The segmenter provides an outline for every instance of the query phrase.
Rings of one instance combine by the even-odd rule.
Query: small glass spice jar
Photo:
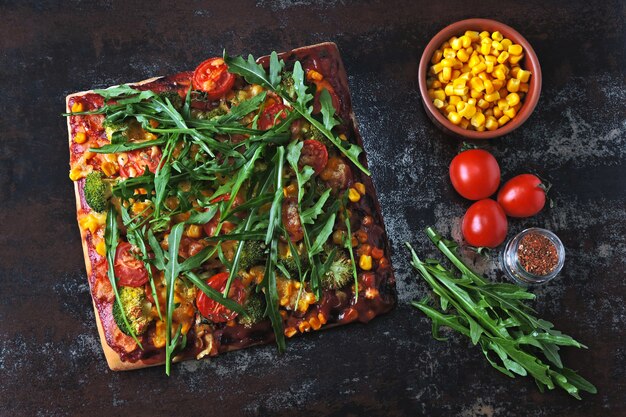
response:
[[[539,228],[529,228],[519,233],[508,241],[501,255],[501,261],[504,272],[513,280],[522,284],[538,284],[548,282],[558,275],[564,265],[565,255],[565,249],[559,238],[551,231]]]

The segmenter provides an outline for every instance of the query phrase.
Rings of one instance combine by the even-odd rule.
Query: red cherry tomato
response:
[[[130,151],[125,153],[127,160],[124,164],[120,164],[119,173],[121,178],[126,178],[140,176],[144,173],[146,167],[153,173],[155,173],[161,159],[162,153],[159,147],[155,146],[154,147]]]
[[[310,139],[304,141],[299,161],[300,167],[307,165],[314,169],[315,174],[320,174],[322,170],[326,167],[328,160],[328,152],[325,145],[317,140]]]
[[[506,238],[508,225],[506,215],[504,211],[497,202],[491,199],[483,199],[472,204],[466,212],[462,222],[462,233],[467,243],[476,247],[483,247],[494,248],[501,244]]]
[[[258,128],[261,130],[268,130],[276,124],[280,122],[280,119],[285,119],[287,116],[287,108],[282,102],[276,101],[265,107],[260,116],[258,120]]]
[[[495,158],[488,151],[477,149],[473,149],[462,152],[455,157],[452,161],[449,168],[449,173],[452,184],[456,191],[462,196],[470,200],[478,200],[486,198],[495,193],[500,183],[500,168]]]
[[[507,215],[513,217],[529,217],[534,215],[541,211],[545,205],[546,199],[546,193],[541,180],[537,176],[530,174],[523,174],[515,177],[506,182],[499,192],[497,198],[498,202],[502,207]]]
[[[220,216],[220,211],[218,210],[215,215],[210,221],[203,225],[203,228],[206,234],[210,237],[214,236],[216,231]],[[234,223],[227,221],[222,222],[222,227],[220,231],[221,234],[228,234],[235,227]],[[230,201],[230,193],[226,193],[211,200],[210,202],[213,203],[224,201]],[[233,203],[232,208],[236,208],[238,206],[243,203],[243,199],[237,194]],[[241,213],[234,214],[239,217]]]
[[[114,271],[120,285],[124,286],[137,287],[143,286],[149,280],[147,271],[142,261],[133,256],[131,243],[125,242],[120,242],[117,247],[114,262]]]
[[[200,313],[208,319],[216,323],[220,323],[230,321],[236,317],[237,313],[228,309],[221,304],[215,301],[199,290],[196,297],[196,304]],[[246,294],[243,284],[236,278],[232,281],[228,297],[241,305],[245,299]],[[221,292],[225,289],[229,274],[228,272],[223,272],[215,275],[207,280],[207,284],[216,290]]]
[[[215,100],[221,98],[232,89],[235,81],[235,75],[228,72],[228,67],[222,58],[218,57],[214,57],[202,62],[195,70],[193,75],[192,82],[194,89],[206,92],[207,96],[210,100]]]
[[[282,213],[281,211],[283,225],[289,235],[290,239],[294,242],[301,240],[304,236],[298,209],[298,200],[294,197],[284,198],[282,205]]]

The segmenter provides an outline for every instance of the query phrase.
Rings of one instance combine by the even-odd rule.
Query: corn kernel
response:
[[[466,119],[471,119],[474,115],[476,112],[476,106],[470,104],[462,101],[462,105],[460,110],[459,110],[457,105],[457,111],[460,115]]]
[[[444,90],[442,89],[438,89],[433,91],[433,98],[443,101],[446,99],[446,94]]]
[[[484,126],[486,118],[485,117],[483,113],[477,111],[471,119],[471,125],[475,127]]]
[[[479,99],[483,98],[483,93],[479,91],[473,90],[473,88],[470,92],[471,97],[475,99]]]
[[[466,85],[466,80],[461,78],[456,78],[458,79],[454,79],[452,83],[454,88],[461,87],[465,87]]]
[[[499,80],[504,80],[506,79],[506,75],[500,68],[493,70],[493,75]]]
[[[498,92],[496,90],[495,92],[489,94],[485,94],[484,99],[489,102],[494,102],[500,99],[500,96]]]
[[[443,53],[443,58],[448,59],[452,59],[456,57],[456,52],[454,49],[450,48],[446,48]]]
[[[361,255],[359,261],[359,267],[363,270],[367,270],[365,271],[371,270],[372,266],[372,257],[369,255]]]
[[[497,62],[501,64],[504,64],[509,58],[509,53],[505,51],[504,51],[500,53],[497,59]]]
[[[463,118],[460,123],[459,126],[464,129],[468,129],[469,125],[469,120]]]
[[[436,74],[440,73],[443,69],[443,65],[439,62],[431,67],[432,72],[435,74]]]
[[[494,90],[495,91],[499,91],[505,84],[504,80],[496,79],[495,78],[492,82],[492,83]]]
[[[529,84],[527,83],[521,82],[519,88],[519,92],[522,93],[527,93],[529,90]]]
[[[491,41],[486,38],[483,38],[483,40],[481,42],[480,50],[481,54],[485,55],[489,55],[489,54],[491,50]]]
[[[523,54],[521,55],[511,55],[509,59],[509,62],[512,64],[517,64],[523,59],[524,55]]]
[[[83,167],[78,166],[76,167],[75,167],[70,170],[69,177],[72,181],[76,181],[83,177],[85,173],[82,168]]]
[[[441,74],[442,74],[441,77],[442,82],[449,82],[452,76],[452,71],[450,67],[446,67],[444,66],[442,71]]]
[[[455,111],[451,111],[447,116],[448,120],[450,120],[453,124],[458,125],[461,121],[462,117],[456,112]]]
[[[461,39],[455,37],[450,40],[450,47],[451,45],[452,49],[457,50],[461,49],[463,47],[463,43]]]
[[[528,83],[531,75],[530,71],[529,71],[521,69],[517,72],[516,78],[521,81],[520,82],[524,83]]]
[[[360,182],[356,182],[353,186],[361,195],[365,195],[366,191],[365,185],[364,184]]]
[[[452,84],[447,84],[444,89],[444,92],[446,96],[453,96],[454,94],[454,88]]]
[[[456,106],[462,99],[458,96],[454,95],[449,98],[449,103],[454,106]]]
[[[480,99],[479,99],[477,104],[479,108],[483,109],[484,110],[488,108],[489,108],[490,105],[489,102],[488,102],[482,98]]]
[[[96,245],[95,249],[96,251],[99,255],[104,257],[106,254],[106,245],[104,241],[105,240],[100,240]]]
[[[512,45],[512,41],[510,39],[506,38],[504,38],[500,43],[502,46],[504,51],[508,51],[508,48]]]
[[[497,106],[501,111],[505,111],[506,110],[510,107],[507,99],[506,98],[502,98],[497,101]]]
[[[434,101],[433,99],[433,104],[437,109],[441,109],[446,106],[445,105],[444,101],[443,101],[439,99],[435,99]]]
[[[357,202],[360,200],[361,196],[357,190],[353,188],[350,188],[348,192],[348,197],[351,202]]]
[[[468,66],[471,68],[475,67],[477,65],[481,62],[478,56],[479,55],[472,55],[469,60],[468,62]]]
[[[494,86],[491,80],[487,79],[486,78],[483,82],[485,89],[485,93],[488,94],[492,94],[495,90]]]
[[[74,138],[74,142],[80,144],[84,143],[87,139],[87,134],[86,136],[85,132],[77,132]]]
[[[442,87],[442,83],[437,80],[433,80],[432,85],[431,83],[431,88],[437,89],[441,89]]]
[[[469,38],[471,42],[476,42],[480,39],[479,34],[477,31],[470,31],[468,30],[463,34]]]
[[[475,90],[479,92],[482,92],[485,88],[483,81],[478,77],[474,76],[470,81],[470,85],[473,91],[474,90]]]
[[[476,106],[476,100],[475,98],[471,98],[467,100],[467,102],[468,104]]]
[[[435,64],[441,60],[443,55],[442,51],[439,49],[435,51],[432,58],[431,59],[431,63],[434,64]]]
[[[84,106],[82,102],[76,102],[72,105],[71,110],[71,112],[76,113],[85,111],[84,110]]]
[[[519,90],[520,82],[521,81],[516,78],[510,78],[507,84],[507,90],[511,93],[517,93]]]
[[[491,109],[492,111],[493,116],[497,118],[501,117],[503,115],[503,111],[498,107],[496,106]]]
[[[446,58],[441,61],[441,63],[445,69],[445,67],[447,67],[451,68],[455,65],[456,61],[456,59],[452,58],[450,59]]]
[[[434,93],[434,89],[431,88],[427,90],[427,92],[428,96],[432,99],[431,100],[435,98]]]
[[[523,50],[522,46],[518,44],[513,44],[508,47],[508,53],[512,55],[518,55],[518,56],[522,54]]]
[[[309,70],[308,72],[307,70],[306,78],[309,80],[321,81],[324,78],[322,74],[317,71],[313,70]]]
[[[492,54],[496,56],[499,55],[500,51],[504,50],[503,49],[503,48],[499,41],[493,41],[491,45],[492,51],[491,49]]]
[[[318,330],[321,328],[321,324],[320,320],[316,317],[312,317],[309,319],[309,323],[313,329],[314,330]]]
[[[504,111],[503,113],[511,119],[512,119],[516,116],[517,112],[517,111],[514,107],[510,107],[510,108]]]
[[[187,229],[186,234],[189,238],[199,239],[202,235],[202,227],[198,225],[194,224],[190,224]]]
[[[466,83],[469,82],[472,77],[471,70],[467,70],[469,71],[462,73],[459,77],[459,79],[461,79],[465,81]]]
[[[490,37],[490,33],[487,31],[483,31],[479,34],[480,38],[488,38]]]
[[[486,129],[491,131],[495,130],[499,127],[498,122],[493,116],[489,116],[486,121],[485,124]]]
[[[110,177],[118,172],[118,167],[116,163],[106,161],[102,163],[101,168],[106,177]]]
[[[311,326],[308,322],[304,321],[303,321],[299,323],[298,328],[301,333],[307,332],[310,331],[311,327]]]
[[[487,65],[483,62],[478,63],[480,64],[475,65],[472,69],[472,74],[476,75],[486,70],[487,69]]]
[[[444,113],[446,116],[451,112],[452,112],[456,110],[454,105],[450,104],[444,108]]]
[[[509,106],[514,106],[520,103],[520,98],[518,94],[514,93],[511,93],[506,96],[506,101],[507,101]]]
[[[294,336],[297,332],[297,330],[293,327],[287,327],[289,328],[285,328],[284,333],[287,338],[290,338]]]
[[[454,90],[453,89],[455,95],[460,96],[464,96],[468,94],[469,92],[469,88],[467,87],[455,87]]]
[[[502,41],[504,37],[503,36],[499,31],[496,31],[491,34],[491,38],[496,41]]]
[[[508,116],[504,115],[498,119],[498,122],[499,126],[503,126],[504,125],[510,121],[510,118]]]

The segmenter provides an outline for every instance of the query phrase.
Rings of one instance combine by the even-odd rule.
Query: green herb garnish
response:
[[[432,321],[432,334],[436,340],[445,340],[439,332],[441,326],[448,327],[470,338],[474,345],[479,344],[486,358],[493,367],[509,377],[532,375],[541,392],[559,386],[579,400],[581,391],[597,393],[595,386],[577,374],[574,370],[564,367],[558,352],[561,346],[587,347],[555,329],[553,324],[536,317],[534,310],[522,301],[536,298],[533,294],[514,284],[489,282],[466,266],[456,253],[457,245],[444,239],[432,228],[427,228],[426,233],[429,238],[454,266],[453,270],[447,269],[435,260],[420,260],[410,244],[406,243],[411,253],[413,266],[430,286],[439,303],[439,308],[433,306],[429,298],[412,302],[413,306],[425,313]]]

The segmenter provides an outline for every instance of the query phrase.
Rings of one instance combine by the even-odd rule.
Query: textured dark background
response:
[[[508,416],[626,416],[625,280],[626,234],[626,76],[626,5],[620,1],[480,1],[480,7],[469,1],[223,1],[207,2],[181,1],[104,1],[96,2],[0,2],[0,374],[0,415],[157,415]],[[259,55],[328,40],[338,43],[348,72],[353,101],[393,248],[399,295],[399,308],[367,325],[353,325],[291,340],[286,354],[278,357],[273,346],[257,347],[213,359],[177,365],[168,379],[161,367],[125,373],[109,372],[100,348],[84,270],[68,166],[65,120],[60,116],[67,93],[192,69],[197,63],[222,51]],[[433,223],[444,233],[459,238],[459,220],[469,203],[454,194],[447,178],[447,167],[460,143],[436,130],[421,107],[416,78],[419,57],[429,38],[445,25],[467,17],[488,17],[508,23],[525,35],[537,51],[545,77],[538,108],[522,128],[487,145],[500,162],[504,179],[534,168],[553,182],[557,207],[530,219],[510,221],[510,235],[530,225],[553,229],[567,246],[567,264],[558,280],[536,289],[538,312],[590,347],[588,351],[564,349],[564,360],[597,385],[600,392],[579,402],[562,392],[539,393],[529,378],[509,379],[491,368],[476,348],[454,335],[446,343],[432,340],[428,321],[407,303],[426,291],[410,269],[403,241],[413,241],[420,255],[436,255],[420,230]],[[498,277],[492,262],[478,261],[476,267]]]

